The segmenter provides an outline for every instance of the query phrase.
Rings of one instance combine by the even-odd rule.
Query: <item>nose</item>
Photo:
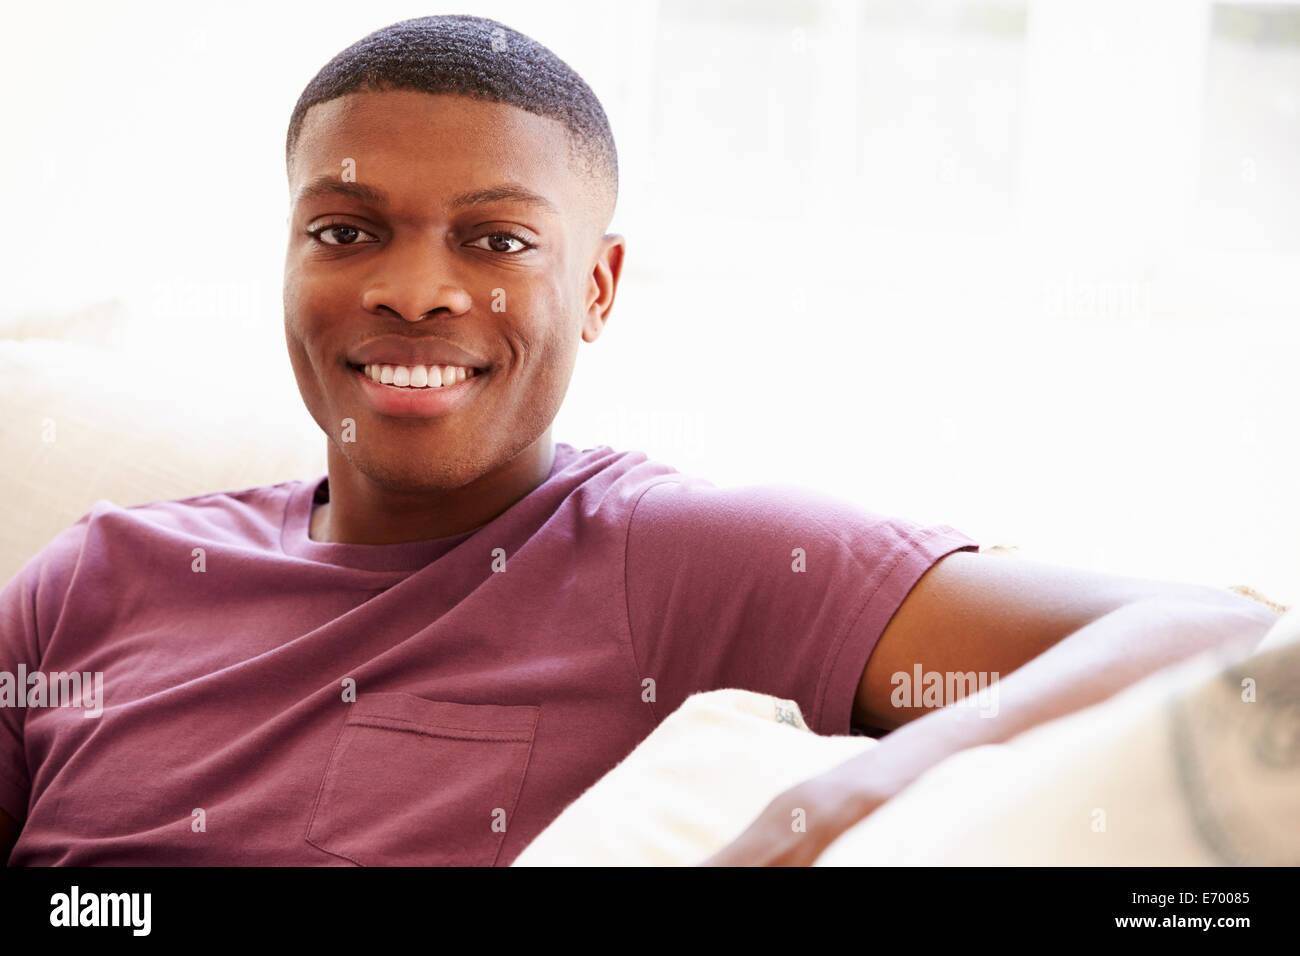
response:
[[[472,306],[471,296],[456,276],[453,251],[437,240],[408,240],[402,242],[394,241],[386,251],[380,271],[363,295],[363,308],[375,314],[391,313],[411,323],[435,317],[448,318],[466,314]]]

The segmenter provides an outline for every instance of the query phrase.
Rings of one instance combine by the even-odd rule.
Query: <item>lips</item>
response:
[[[360,369],[354,369],[352,373],[364,399],[374,411],[381,415],[398,418],[438,419],[469,401],[482,390],[489,374],[482,372],[451,385],[434,388],[397,387],[375,381]]]
[[[483,358],[443,340],[426,337],[415,339],[392,335],[388,335],[373,339],[346,355],[346,363],[355,368],[362,368],[368,365],[403,367],[428,366],[447,366],[472,368],[481,371],[489,369],[491,364]]]

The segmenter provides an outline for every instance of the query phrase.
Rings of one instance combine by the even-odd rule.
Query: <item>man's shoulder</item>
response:
[[[574,490],[611,497],[634,513],[639,526],[665,523],[699,529],[711,526],[798,526],[813,522],[834,526],[872,524],[896,520],[846,499],[809,486],[780,481],[717,482],[696,472],[684,471],[635,450],[618,451],[606,444],[579,450],[569,445],[557,445],[557,476],[582,476]]]
[[[248,527],[261,521],[278,529],[288,497],[304,482],[300,479],[277,483],[154,501],[125,506],[108,499],[99,499],[71,525],[59,532],[28,562],[51,568],[78,564],[89,545],[98,542],[139,543],[142,534],[147,537],[149,532],[201,535],[219,528]],[[238,513],[239,522],[231,522],[231,515]]]
[[[593,512],[599,509],[630,511],[639,497],[649,488],[666,481],[677,481],[685,478],[674,466],[653,459],[643,451],[629,449],[619,450],[607,445],[599,445],[580,449],[564,443],[557,443],[555,464],[551,482],[563,488],[567,497],[583,502],[584,511]]]
[[[185,497],[170,498],[124,506],[105,500],[99,500],[81,520],[89,524],[107,521],[116,521],[183,530],[194,530],[199,526],[235,511],[253,519],[259,515],[278,521],[292,493],[305,483],[302,478],[277,483],[202,493]]]
[[[720,484],[699,476],[680,473],[647,483],[637,498],[636,521],[642,527],[673,525],[692,529],[697,533],[731,528],[806,529],[812,524],[836,528],[891,520],[887,516],[871,511],[840,497],[803,485],[779,482]]]

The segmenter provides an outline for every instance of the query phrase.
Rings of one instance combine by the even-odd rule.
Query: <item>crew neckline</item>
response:
[[[546,479],[521,499],[486,525],[456,535],[395,544],[381,545],[321,542],[310,539],[309,524],[314,505],[328,500],[328,473],[314,479],[297,481],[288,498],[281,537],[281,545],[284,553],[321,563],[372,571],[414,571],[438,559],[475,534],[489,527],[542,491],[571,460],[575,450],[563,443],[555,443],[551,470]]]

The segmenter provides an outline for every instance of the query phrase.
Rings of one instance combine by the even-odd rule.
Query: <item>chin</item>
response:
[[[361,455],[344,445],[344,453],[352,467],[380,486],[392,491],[401,491],[435,493],[457,489],[472,483],[492,471],[496,464],[482,456],[481,448],[473,447],[467,450],[448,453],[442,450],[415,459],[398,447],[383,456]]]

